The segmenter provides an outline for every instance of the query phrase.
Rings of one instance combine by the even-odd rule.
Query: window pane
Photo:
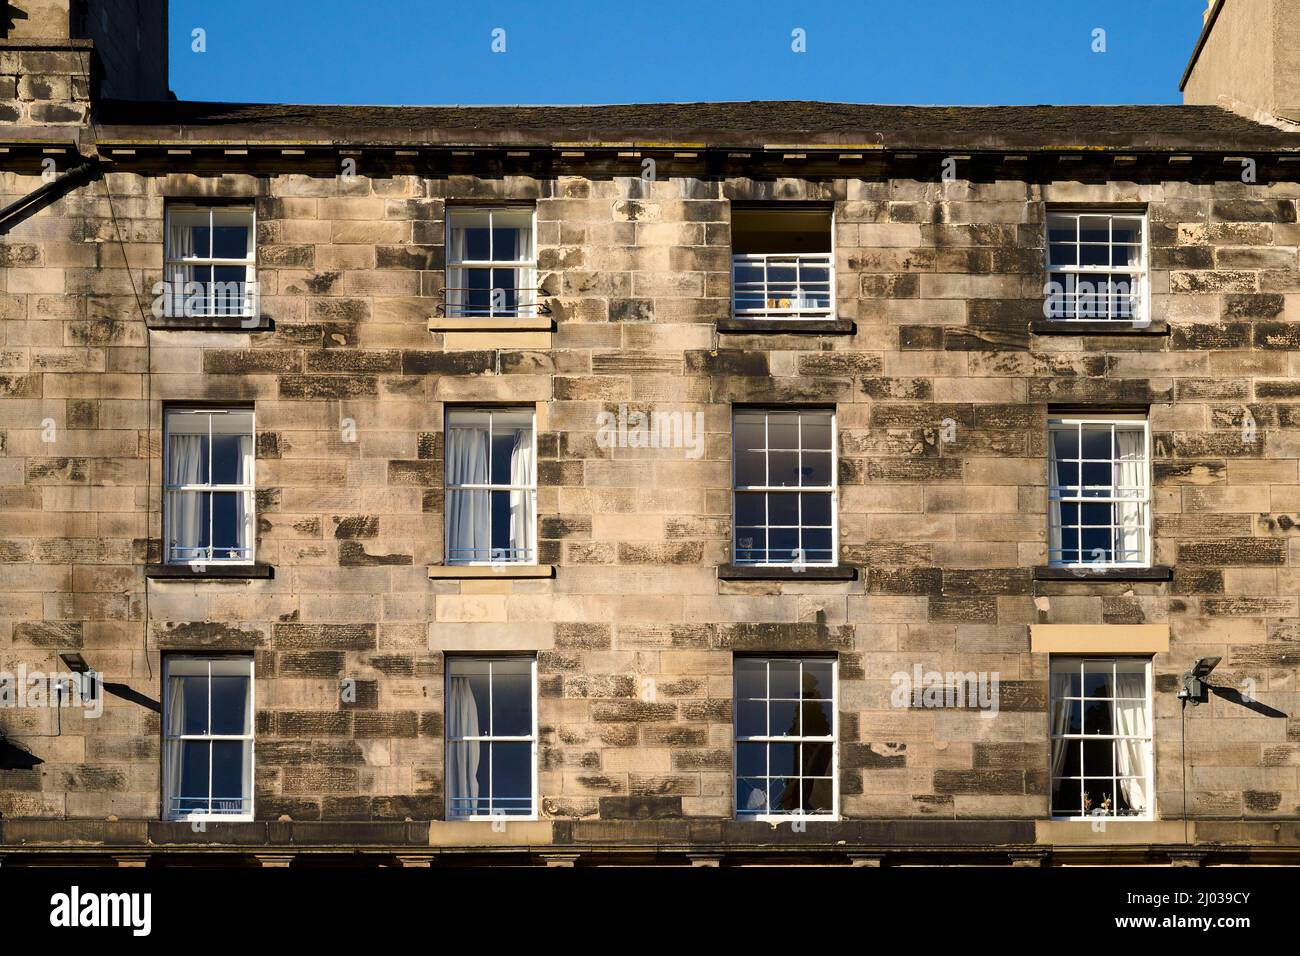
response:
[[[1094,776],[1109,776],[1114,774],[1113,743],[1110,739],[1103,740],[1083,740],[1083,766],[1085,775]]]
[[[829,486],[833,483],[832,468],[832,457],[831,453],[812,452],[804,451],[802,458],[802,464],[801,485],[806,486]]]
[[[774,699],[798,699],[801,695],[800,690],[801,672],[800,661],[787,659],[776,659],[769,662],[770,696]]]
[[[212,258],[244,259],[249,257],[252,220],[252,213],[247,211],[214,209],[213,214],[213,245]]]
[[[524,659],[492,661],[493,688],[493,717],[492,736],[531,736],[533,723],[532,714],[533,695],[532,688],[532,662]]]
[[[769,706],[769,726],[768,735],[773,737],[786,736],[799,736],[800,732],[799,723],[799,703],[795,701],[773,700]]]
[[[244,813],[244,795],[246,743],[239,741],[219,741],[212,741],[212,780],[213,812],[224,813]]]
[[[773,412],[767,414],[768,424],[768,446],[772,449],[795,450],[799,449],[799,414],[790,412]]]
[[[206,673],[201,675],[173,676],[171,680],[180,687],[179,699],[174,693],[169,699],[169,704],[178,699],[183,708],[182,713],[178,720],[171,720],[168,725],[172,732],[182,735],[199,735],[208,733],[209,720],[208,706],[209,679]]]
[[[808,814],[830,814],[833,810],[833,789],[834,781],[830,779],[803,780],[803,813]]]
[[[212,557],[216,560],[236,560],[248,557],[246,536],[247,526],[245,505],[248,495],[243,492],[212,492],[211,497]]]
[[[1110,661],[1089,661],[1084,664],[1083,672],[1084,676],[1084,696],[1089,697],[1109,698],[1113,696],[1112,679],[1114,664]]]
[[[833,723],[832,702],[828,700],[810,701],[803,702],[801,709],[802,722],[801,734],[806,737],[817,737],[830,736],[833,731]]]
[[[209,228],[209,214],[207,210],[169,209],[167,215],[168,228],[167,245],[167,257],[173,259],[198,258],[211,258],[211,232]]]
[[[756,700],[738,699],[736,703],[737,725],[737,734],[744,737],[763,736],[768,736],[767,713],[767,703],[763,700]]]
[[[253,451],[251,434],[213,434],[212,439],[212,484],[244,484],[251,475],[245,457],[251,459]]]
[[[803,669],[802,695],[805,700],[812,699],[832,699],[834,692],[833,679],[834,665],[831,660],[804,660]]]
[[[1108,701],[1085,701],[1083,705],[1084,709],[1084,735],[1101,734],[1109,734],[1113,732],[1112,715],[1111,709],[1113,705]]]
[[[795,451],[770,451],[769,456],[769,484],[774,487],[798,487],[800,483],[800,476],[799,453]]]
[[[735,692],[738,698],[760,698],[766,696],[766,665],[764,661],[746,658],[737,658],[734,663]]]
[[[250,682],[246,677],[215,675],[211,678],[212,708],[212,724],[211,733],[217,735],[239,735],[251,733],[248,697]]]
[[[489,811],[488,797],[490,792],[491,767],[488,752],[489,745],[477,742],[454,742],[447,745],[447,785],[450,812],[455,816],[486,815]]]
[[[1053,781],[1052,804],[1052,814],[1056,816],[1080,816],[1082,808],[1080,786],[1080,780],[1065,780],[1059,779]]]
[[[742,742],[737,744],[737,752],[736,771],[739,776],[763,776],[767,774],[767,745],[763,743],[752,743]]]
[[[484,736],[490,735],[490,719],[489,662],[482,660],[452,658],[448,663],[449,683],[447,705],[447,733],[450,738]]]
[[[805,413],[802,417],[802,447],[806,450],[831,450],[833,430],[831,414],[827,413]]]
[[[181,754],[179,780],[173,780],[173,798],[172,812],[179,813],[208,810],[210,751],[211,744],[207,741],[184,741],[173,743],[172,747],[179,746]]]
[[[532,807],[532,794],[531,743],[505,743],[495,742],[489,745],[492,764],[492,809],[495,814],[530,814]]]
[[[737,812],[743,814],[757,814],[766,813],[768,809],[767,800],[767,781],[763,779],[739,778],[737,782]]]

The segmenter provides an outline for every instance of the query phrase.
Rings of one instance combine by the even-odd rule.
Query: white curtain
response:
[[[1116,504],[1116,561],[1139,562],[1146,560],[1142,490],[1146,485],[1145,436],[1141,430],[1117,430],[1115,434],[1119,457],[1115,467],[1116,492],[1129,497]]]
[[[509,539],[511,550],[509,561],[532,561],[535,550],[534,492],[529,490],[511,490],[510,494],[510,516]],[[511,484],[515,486],[533,486],[533,446],[531,429],[515,429],[511,458]]]
[[[241,550],[240,557],[244,559],[252,558],[252,550],[250,538],[250,520],[252,492],[244,492],[237,496],[237,529],[236,541]],[[255,469],[254,440],[252,435],[241,435],[239,441],[241,461],[241,483],[251,488],[255,482]]]
[[[168,786],[165,816],[183,808],[177,804],[176,799],[182,795],[182,778],[184,751],[183,741],[168,739],[166,761]],[[179,737],[183,732],[185,724],[184,701],[184,677],[172,676],[168,681],[166,704],[167,732],[168,737]]]
[[[486,484],[488,480],[488,430],[485,426],[449,426],[446,437],[446,532],[447,552],[445,557],[448,562],[463,562],[489,559],[491,555],[491,506],[489,493],[484,490],[456,490],[458,486],[469,484]]]
[[[177,216],[178,222],[173,222],[168,229],[167,242],[167,258],[172,259],[188,258],[195,256],[192,222],[186,221],[187,217]],[[173,299],[173,316],[183,316],[186,293],[184,288],[194,280],[194,266],[173,263],[169,267],[170,271],[167,278],[172,285],[171,292]]]
[[[1052,709],[1051,714],[1051,734],[1062,735],[1068,732],[1071,702],[1064,698],[1069,694],[1072,672],[1056,672],[1051,675],[1051,683],[1050,696]],[[1065,739],[1053,739],[1052,768],[1052,777],[1062,777],[1069,741]]]
[[[1119,699],[1115,701],[1116,733],[1133,738],[1116,740],[1118,770],[1122,776],[1134,778],[1121,781],[1122,790],[1129,807],[1136,811],[1145,811],[1148,805],[1147,784],[1147,758],[1149,730],[1147,718],[1146,678],[1144,673],[1116,673],[1116,694]]]
[[[178,560],[191,560],[199,557],[192,552],[178,549],[197,547],[202,538],[202,516],[201,505],[203,492],[188,492],[170,491],[168,495],[168,506],[166,516],[169,540],[178,550],[174,557]],[[203,444],[207,439],[203,434],[173,434],[169,436],[167,481],[169,485],[189,485],[206,483],[208,475],[200,473]]]
[[[447,782],[451,806],[456,813],[465,815],[478,812],[479,785],[477,776],[480,762],[481,741],[452,742],[456,737],[475,737],[479,735],[478,712],[470,676],[451,676],[446,718],[448,723]]]
[[[1060,489],[1066,482],[1065,477],[1060,472],[1060,466],[1055,455],[1055,432],[1049,431],[1048,454],[1049,509],[1048,522],[1048,562],[1062,561],[1064,557],[1061,552],[1062,542],[1060,501],[1052,498],[1053,488]]]

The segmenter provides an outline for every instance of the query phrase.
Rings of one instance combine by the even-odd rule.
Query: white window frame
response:
[[[256,531],[256,473],[257,445],[256,414],[253,408],[232,407],[223,408],[183,407],[168,407],[164,410],[163,515],[162,543],[164,563],[191,566],[209,564],[238,565],[251,565],[255,563],[257,546]],[[208,440],[209,479],[211,476],[212,460],[211,445],[213,436],[211,417],[232,412],[247,414],[253,419],[250,433],[253,459],[253,482],[249,484],[216,484],[206,483],[173,485],[168,483],[166,476],[170,473],[171,437],[171,420],[173,416],[188,415],[203,415],[209,417]],[[173,556],[171,548],[171,529],[167,527],[168,501],[174,493],[207,493],[240,492],[246,495],[245,534],[248,545],[248,556],[239,558],[215,557],[212,545],[212,522],[213,508],[209,505],[208,557],[177,558]]]
[[[1155,819],[1155,769],[1153,684],[1152,659],[1148,657],[1127,657],[1123,655],[1086,655],[1064,654],[1051,656],[1049,664],[1048,733],[1048,786],[1049,816],[1054,820],[1089,821],[1104,820],[1108,824],[1115,822],[1149,822]],[[1055,780],[1052,763],[1054,741],[1059,739],[1086,741],[1135,739],[1144,741],[1145,791],[1149,796],[1144,813],[1128,815],[1104,814],[1054,815],[1052,805]],[[1112,667],[1111,698],[1065,698],[1083,701],[1115,700],[1114,665],[1120,661],[1141,661],[1144,665],[1147,734],[1143,737],[1114,733],[1114,713],[1112,705],[1112,733],[1087,735],[1084,723],[1085,716],[1082,705],[1080,709],[1080,734],[1055,734],[1051,726],[1053,707],[1056,698],[1052,696],[1053,677],[1059,665],[1067,664],[1078,665],[1081,682],[1085,664],[1109,663]],[[1118,789],[1118,761],[1113,755],[1112,778],[1112,801]],[[1079,782],[1081,794],[1087,778],[1080,776]],[[1081,684],[1081,695],[1086,690]],[[1083,746],[1079,759],[1083,759]]]
[[[538,712],[539,708],[537,659],[535,655],[499,655],[449,654],[446,659],[444,686],[444,765],[445,814],[448,821],[459,822],[491,820],[503,820],[519,822],[535,821],[539,819],[538,770]],[[530,693],[531,715],[531,733],[527,736],[506,736],[484,735],[451,737],[451,722],[446,713],[446,701],[450,701],[450,686],[453,662],[476,661],[491,664],[503,660],[527,660],[530,664],[531,688]],[[464,741],[530,743],[531,763],[531,806],[528,814],[482,813],[459,814],[453,807],[454,796],[446,775],[447,757],[453,743]],[[489,784],[488,803],[493,803],[495,799]],[[493,676],[489,674],[489,696],[493,691]],[[493,711],[489,697],[489,715]]]
[[[824,253],[731,253],[731,316],[741,320],[764,320],[825,321],[834,319],[837,313],[835,209],[828,209],[830,250]],[[769,284],[768,273],[773,262],[794,263],[797,272],[796,294],[806,291],[802,281],[803,266],[823,266],[827,269],[826,292],[828,303],[826,308],[802,308],[794,302],[787,308],[738,309],[737,304],[737,265],[762,265],[764,278],[762,284],[765,305],[773,297],[766,293]],[[770,211],[779,213],[783,210],[779,204],[765,206],[744,206],[746,210]],[[807,292],[820,291],[821,281],[811,280]],[[734,235],[731,246],[734,251]],[[801,207],[798,211],[808,211]]]
[[[1046,315],[1050,320],[1064,323],[1077,322],[1106,322],[1137,327],[1149,325],[1151,321],[1150,296],[1149,218],[1147,211],[1133,209],[1072,207],[1074,208],[1048,208],[1045,223],[1045,257],[1048,284],[1055,282],[1054,275],[1073,276],[1076,282],[1073,316],[1052,314],[1051,295],[1047,295]],[[1108,240],[1105,247],[1113,250],[1114,219],[1138,220],[1141,224],[1140,261],[1137,266],[1083,265],[1079,263],[1082,248],[1080,219],[1087,217],[1108,219]],[[1115,274],[1126,274],[1135,287],[1135,315],[1129,318],[1110,315],[1114,305],[1114,292],[1107,296],[1107,315],[1079,316],[1077,283]],[[1051,233],[1054,219],[1073,219],[1075,231],[1076,264],[1072,265],[1053,265]],[[1063,288],[1060,295],[1067,296]]]
[[[255,738],[256,734],[256,675],[254,657],[250,655],[210,655],[169,654],[164,657],[162,730],[163,742],[162,754],[163,818],[170,821],[210,820],[228,822],[249,822],[255,819],[256,770]],[[249,688],[247,725],[250,731],[244,735],[183,734],[174,737],[168,734],[167,702],[172,663],[181,660],[207,662],[211,678],[211,664],[216,661],[239,661],[247,664]],[[179,746],[183,741],[239,741],[247,743],[250,769],[250,793],[241,797],[241,803],[247,806],[247,811],[238,814],[207,811],[174,811],[171,806],[173,798],[168,755],[172,740]],[[209,773],[208,796],[210,807],[212,800],[212,761],[209,755]],[[208,699],[210,727],[211,702],[211,686],[209,683]]]
[[[539,290],[536,286],[537,278],[537,226],[535,205],[512,204],[493,206],[447,205],[446,210],[445,245],[447,256],[445,294],[445,315],[450,318],[525,318],[538,316]],[[492,243],[493,219],[496,213],[505,212],[517,214],[525,211],[529,213],[529,244],[532,255],[530,259],[518,260],[504,260],[493,258],[482,260],[454,258],[455,244],[453,240],[457,217],[464,214],[487,214],[489,218],[489,242]],[[517,306],[498,309],[492,302],[491,293],[486,315],[480,314],[482,310],[477,308],[470,310],[463,302],[464,294],[472,290],[455,284],[454,277],[470,269],[508,269],[516,271],[521,285],[515,289]]]
[[[838,658],[811,654],[746,654],[733,657],[732,694],[733,698],[732,797],[733,819],[777,824],[797,820],[826,821],[838,820],[840,816],[840,801],[838,764],[839,750],[839,725]],[[766,665],[767,686],[764,693],[771,694],[771,661],[799,661],[801,675],[804,662],[813,660],[827,662],[831,664],[831,737],[820,736],[742,735],[739,728],[740,714],[738,691],[734,661],[763,661]],[[830,813],[807,814],[803,813],[743,813],[738,806],[738,800],[741,776],[739,772],[739,747],[740,743],[762,743],[767,750],[768,767],[770,772],[770,744],[831,743],[831,776],[832,808]],[[799,773],[795,779],[803,782],[802,767],[798,767]],[[769,696],[762,699],[768,704],[770,717],[770,704],[773,699]],[[799,683],[802,690],[802,678]]]
[[[243,301],[239,313],[219,312],[215,310],[215,300],[210,296],[204,296],[207,307],[201,318],[223,318],[230,317],[249,318],[255,315],[256,291],[256,232],[257,224],[255,207],[250,205],[197,204],[189,202],[168,203],[165,207],[164,238],[164,280],[169,283],[172,300],[184,308],[188,301],[182,267],[244,267],[245,272]],[[190,213],[204,213],[208,215],[210,236],[214,228],[213,220],[215,213],[245,213],[248,217],[248,243],[246,256],[242,259],[193,256],[187,257],[174,256],[171,246],[171,227],[172,215],[177,212]]]
[[[1133,568],[1150,568],[1153,560],[1152,507],[1152,454],[1150,425],[1147,415],[1134,414],[1105,416],[1061,416],[1048,418],[1047,438],[1049,443],[1047,484],[1048,500],[1048,565],[1054,567],[1086,569]],[[1059,486],[1054,483],[1051,463],[1055,432],[1071,428],[1084,429],[1110,426],[1112,454],[1115,446],[1114,431],[1117,426],[1127,429],[1139,424],[1143,433],[1144,481],[1141,497],[1122,497],[1114,494],[1116,485],[1109,486],[1113,493],[1105,496],[1079,496],[1061,497]],[[1111,561],[1082,560],[1082,535],[1079,541],[1080,561],[1066,562],[1051,554],[1052,503],[1077,505],[1081,508],[1085,505],[1116,505],[1124,503],[1136,503],[1141,507],[1143,561]],[[1117,552],[1115,533],[1114,514],[1112,510],[1112,556]],[[1112,477],[1118,459],[1111,457]],[[1080,456],[1082,456],[1082,438],[1080,434]],[[1062,534],[1067,526],[1062,524]],[[1085,486],[1099,488],[1104,486]]]
[[[528,412],[532,417],[531,482],[527,485],[476,483],[452,486],[447,458],[449,451],[444,440],[444,560],[446,565],[465,566],[496,566],[501,565],[538,566],[537,532],[539,521],[537,506],[537,486],[539,465],[537,455],[537,418],[535,405],[489,407],[447,406],[444,416],[444,439],[450,432],[453,415],[457,413],[489,414],[488,477],[492,476],[492,414],[497,413],[508,413]],[[533,522],[533,553],[526,559],[511,559],[497,558],[465,560],[452,557],[451,525],[445,516],[450,512],[449,503],[452,491],[488,491],[490,500],[491,491],[524,492],[531,494],[531,510]]]
[[[791,407],[732,407],[732,563],[747,566],[789,568],[799,564],[808,567],[837,567],[839,554],[838,489],[838,414],[835,408],[795,406]],[[738,413],[764,413],[764,458],[770,472],[770,444],[769,433],[770,415],[776,413],[828,413],[831,419],[830,486],[810,486],[740,485],[737,478],[736,417]],[[739,494],[764,492],[765,522],[770,516],[770,493],[798,495],[799,499],[799,549],[802,553],[803,535],[802,493],[831,494],[831,544],[832,558],[828,561],[796,561],[788,562],[740,560],[738,542],[739,526],[737,504]],[[800,446],[798,450],[802,462],[802,416],[799,423]],[[770,554],[770,531],[772,526],[766,523],[762,526],[769,531],[768,550]]]

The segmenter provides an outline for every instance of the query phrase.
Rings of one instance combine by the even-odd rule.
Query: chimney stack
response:
[[[1208,0],[1203,29],[1180,85],[1186,104],[1217,105],[1258,121],[1283,128],[1300,130],[1300,0]]]
[[[167,56],[167,0],[12,0],[0,4],[0,127],[79,127],[85,123],[91,103],[99,99],[163,100],[169,98]]]

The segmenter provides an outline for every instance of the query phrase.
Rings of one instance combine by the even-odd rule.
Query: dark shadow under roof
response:
[[[895,149],[1079,149],[1098,148],[1168,150],[1300,149],[1300,135],[1262,125],[1218,107],[1173,105],[930,107],[784,101],[586,106],[340,106],[104,101],[96,114],[100,141],[216,143],[261,142],[344,145],[483,145],[543,146],[564,143],[750,147],[769,145],[856,146]]]

